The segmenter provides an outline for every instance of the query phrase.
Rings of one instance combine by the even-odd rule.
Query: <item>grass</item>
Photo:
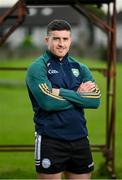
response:
[[[27,90],[25,86],[25,79],[26,71],[0,71],[0,144],[34,144],[34,133],[33,114],[31,104],[28,97]],[[23,153],[17,152],[0,152],[0,179],[33,179],[36,177],[35,172],[33,152],[21,152]],[[89,132],[89,136],[91,144],[105,144],[105,117],[106,107],[105,103],[106,91],[106,78],[101,74],[97,72],[92,72],[101,90],[102,94],[101,105],[99,109],[95,110],[86,110],[87,121]],[[121,109],[122,105],[121,96],[121,91],[122,87],[121,83],[120,74],[122,70],[122,65],[118,63],[117,68],[117,98],[116,102],[117,106],[116,111],[117,109],[116,120],[116,173],[118,179],[122,178],[122,167],[121,154],[122,150],[121,139],[122,135],[121,126]],[[103,169],[103,165],[104,159],[101,153],[93,153],[94,160],[96,165],[95,166],[95,170],[92,178],[103,179],[110,177],[105,172],[103,173],[98,169]],[[22,59],[24,60],[19,60],[5,61],[1,62],[0,67],[27,67],[32,61],[32,59]],[[105,67],[105,63],[97,61],[82,60],[82,62],[86,64],[90,67]]]

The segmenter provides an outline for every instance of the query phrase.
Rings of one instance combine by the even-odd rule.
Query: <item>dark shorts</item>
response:
[[[81,174],[91,172],[94,168],[94,164],[92,158],[91,149],[90,151],[89,140],[86,138],[82,138],[78,140],[72,141],[59,140],[43,136],[37,135],[36,134],[35,147],[35,158],[36,170],[38,173],[42,173],[51,174],[57,173],[65,171],[70,172],[77,174]]]

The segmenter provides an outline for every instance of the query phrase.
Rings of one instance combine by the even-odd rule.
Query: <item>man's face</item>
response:
[[[58,56],[60,60],[66,55],[69,50],[71,43],[71,32],[66,30],[59,30],[61,31],[55,30],[57,31],[50,31],[48,36],[45,38],[47,46],[48,46],[48,50],[50,50],[54,55]]]

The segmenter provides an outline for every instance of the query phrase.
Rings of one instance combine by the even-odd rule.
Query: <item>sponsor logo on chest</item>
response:
[[[49,69],[48,72],[50,74],[58,74],[59,72],[58,71],[53,69]]]

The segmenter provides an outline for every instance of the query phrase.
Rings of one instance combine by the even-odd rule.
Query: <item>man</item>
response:
[[[69,23],[63,20],[54,20],[47,26],[47,35],[45,39],[48,49],[45,53],[34,62],[32,64],[29,68],[27,74],[26,81],[29,94],[32,104],[34,112],[34,118],[36,135],[35,146],[35,155],[36,167],[37,175],[38,179],[61,179],[61,173],[64,172],[66,179],[90,179],[91,175],[91,171],[93,170],[94,166],[90,149],[88,138],[87,139],[88,134],[86,125],[86,121],[84,115],[84,108],[97,108],[100,103],[100,92],[94,81],[91,73],[88,68],[84,65],[79,63],[73,58],[68,54],[70,48],[71,42],[71,27]]]

